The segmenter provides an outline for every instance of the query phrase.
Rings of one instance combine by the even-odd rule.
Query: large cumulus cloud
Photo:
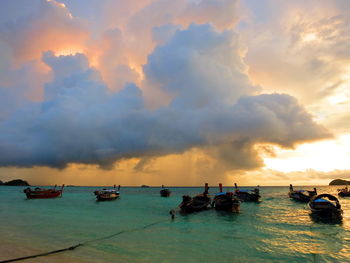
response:
[[[305,1],[283,1],[263,0],[258,3],[254,1],[242,1],[252,13],[245,20],[240,29],[241,33],[247,41],[249,51],[245,59],[250,68],[250,75],[253,80],[262,85],[271,92],[273,91],[284,92],[295,96],[328,127],[339,134],[349,129],[344,129],[344,120],[349,119],[349,69],[350,63],[349,40],[350,21],[349,2],[342,0],[326,0],[321,3],[315,0]]]
[[[43,84],[49,80],[48,69],[40,59],[42,52],[49,50],[57,52],[73,49],[83,45],[88,36],[88,33],[84,23],[80,19],[73,17],[69,11],[64,5],[54,1],[34,0],[29,2],[24,0],[15,0],[13,1],[1,1],[0,6],[0,93],[1,98],[0,109],[0,119],[4,119],[11,114],[18,108],[23,106],[31,101],[38,101],[42,99],[43,91]]]
[[[67,56],[56,56],[51,52],[45,53],[42,58],[53,74],[52,81],[45,85],[44,100],[21,108],[0,123],[0,152],[7,153],[0,155],[0,166],[30,166],[39,165],[63,168],[69,163],[81,163],[98,164],[108,169],[115,161],[124,158],[158,156],[174,153],[181,153],[195,147],[205,150],[210,154],[229,163],[231,161],[234,167],[250,169],[262,164],[254,147],[258,143],[271,143],[290,148],[297,143],[323,138],[329,135],[325,129],[313,122],[312,118],[292,96],[281,94],[259,94],[259,89],[251,84],[247,75],[247,69],[242,60],[243,51],[238,36],[232,31],[217,32],[212,26],[192,24],[188,29],[177,30],[172,38],[162,46],[157,47],[149,57],[144,69],[145,77],[144,85],[153,85],[171,97],[169,103],[152,110],[145,106],[143,91],[147,93],[147,87],[141,89],[132,83],[125,85],[121,91],[113,92],[107,88],[97,70],[89,65],[87,57],[82,54]]]
[[[16,0],[8,2],[1,3],[2,12],[9,12],[3,19],[0,24],[0,41],[4,41],[7,45],[11,47],[12,54],[16,62],[32,59],[40,57],[42,51],[51,50],[58,51],[65,48],[73,48],[81,45],[87,38],[88,33],[83,22],[79,19],[73,17],[64,5],[54,1],[37,0],[33,1],[28,5],[27,1],[20,0]],[[15,5],[18,11],[13,11]],[[8,14],[14,14],[10,17]]]

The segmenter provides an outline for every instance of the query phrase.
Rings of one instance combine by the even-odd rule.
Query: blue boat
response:
[[[310,202],[311,199],[316,195],[317,195],[317,191],[315,187],[313,191],[305,190],[294,190],[292,184],[290,184],[290,190],[288,194],[291,199],[301,202]]]
[[[311,210],[312,214],[322,217],[332,218],[332,219],[341,217],[343,212],[339,201],[335,196],[328,194],[319,194],[321,195],[314,196],[308,204]]]
[[[222,188],[222,184],[220,182],[219,186],[220,192],[215,194],[215,196],[213,200],[212,205],[216,210],[220,210],[225,211],[238,213],[240,209],[240,201],[235,197],[233,192],[223,192]]]

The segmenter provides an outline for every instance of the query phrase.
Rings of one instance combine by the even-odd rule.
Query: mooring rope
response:
[[[34,255],[16,258],[2,261],[0,261],[0,263],[4,263],[11,262],[20,261],[28,259],[46,256],[54,254],[62,253],[63,252],[75,250],[77,248],[88,244],[91,243],[102,241],[108,239],[110,239],[121,234],[129,232],[133,232],[142,230],[164,222],[169,220],[163,220],[155,222],[154,222],[144,226],[131,229],[123,230],[113,234],[103,237],[90,240],[80,243],[76,244],[76,245],[65,248],[60,249],[47,252]]]

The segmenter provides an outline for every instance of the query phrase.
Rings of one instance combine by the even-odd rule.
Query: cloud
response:
[[[84,54],[64,56],[55,56],[53,52],[46,52],[42,59],[51,70],[52,80],[46,84],[43,101],[30,104],[17,110],[13,115],[2,122],[0,128],[0,151],[7,154],[0,156],[0,165],[24,167],[37,166],[47,166],[63,168],[72,163],[97,164],[104,168],[111,168],[116,161],[134,157],[147,158],[183,153],[194,148],[203,149],[209,156],[213,156],[228,163],[233,162],[227,169],[253,169],[261,166],[262,162],[254,145],[261,143],[270,143],[292,148],[297,143],[325,138],[330,134],[315,122],[295,98],[284,94],[258,94],[259,89],[250,83],[247,73],[247,69],[242,59],[242,48],[237,34],[230,30],[220,32],[215,30],[213,26],[193,24],[186,29],[177,30],[173,37],[163,45],[156,48],[149,56],[144,71],[146,83],[153,83],[162,91],[171,95],[170,103],[152,110],[145,106],[144,95],[148,90],[129,83],[121,90],[113,92],[104,83],[98,70],[90,66],[88,59]]]
[[[295,171],[286,173],[274,170],[268,169],[264,169],[266,170],[258,171],[248,172],[242,180],[247,180],[248,185],[251,180],[249,177],[254,178],[261,178],[265,182],[273,182],[273,185],[287,185],[293,182],[293,185],[312,185],[316,186],[321,185],[328,185],[332,180],[337,179],[343,179],[347,180],[350,179],[350,170],[335,170],[327,172],[311,169],[299,171]]]
[[[55,1],[36,0],[29,5],[24,1],[17,0],[8,2],[2,2],[0,8],[4,13],[8,12],[14,16],[4,15],[0,24],[0,40],[7,44],[11,48],[14,61],[17,63],[41,57],[41,52],[49,50],[58,51],[68,48],[72,49],[82,45],[87,38],[88,34],[84,24],[81,20],[73,17],[65,6]],[[13,10],[16,6],[16,11]]]
[[[155,50],[148,58],[148,64],[143,68],[146,75],[146,79],[153,85],[160,85],[164,91],[177,96],[173,103],[189,107],[199,107],[206,106],[211,103],[217,104],[219,102],[229,104],[234,103],[240,96],[252,94],[259,89],[251,85],[247,73],[247,68],[242,59],[242,52],[243,48],[240,44],[238,35],[231,31],[225,31],[221,33],[216,32],[212,26],[208,25],[201,25],[191,24],[187,30],[178,31],[171,40],[170,42],[163,46],[158,46]]]
[[[0,106],[0,121],[7,118],[18,109],[34,101],[38,101],[42,100],[43,94],[43,84],[51,79],[48,73],[49,69],[40,59],[43,51],[52,50],[59,52],[68,48],[71,50],[78,46],[82,46],[88,35],[85,25],[81,20],[73,17],[65,6],[55,1],[33,0],[29,5],[28,1],[18,0],[12,1],[2,1],[0,4],[0,54],[1,58],[0,65],[0,93],[2,98]]]
[[[349,81],[348,77],[350,65],[348,44],[350,26],[348,3],[342,0],[325,1],[321,4],[317,1],[289,1],[279,2],[268,0],[264,0],[257,4],[253,1],[241,2],[247,6],[251,12],[250,16],[246,16],[239,26],[239,30],[248,47],[247,55],[245,60],[249,67],[249,74],[253,82],[262,86],[264,90],[271,92],[283,92],[297,97],[302,104],[306,105],[307,109],[313,112],[322,123],[338,130],[342,128],[336,120],[349,117],[348,111],[344,111],[343,104],[349,101],[350,95],[348,91]]]

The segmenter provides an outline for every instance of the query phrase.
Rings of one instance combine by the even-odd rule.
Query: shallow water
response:
[[[288,187],[261,187],[262,202],[258,203],[242,203],[240,214],[221,213],[211,210],[185,216],[177,215],[174,221],[170,219],[169,210],[176,207],[181,201],[181,196],[185,194],[193,195],[203,191],[203,188],[172,188],[172,195],[168,198],[161,198],[159,194],[160,188],[149,188],[129,187],[121,188],[121,199],[109,202],[96,202],[93,192],[97,187],[66,187],[62,198],[43,200],[26,200],[22,187],[0,187],[0,234],[2,239],[14,242],[20,246],[30,246],[46,251],[67,247],[85,241],[106,236],[125,230],[133,230],[103,241],[88,244],[68,253],[73,257],[93,262],[301,262],[349,262],[350,252],[350,198],[339,198],[344,212],[342,223],[333,223],[319,222],[310,216],[306,204],[296,202],[287,198]],[[318,192],[336,194],[337,186],[332,187],[318,187]],[[219,190],[211,187],[210,192],[214,193]],[[156,222],[156,224],[146,228],[142,227]],[[0,256],[0,260],[6,259]]]

